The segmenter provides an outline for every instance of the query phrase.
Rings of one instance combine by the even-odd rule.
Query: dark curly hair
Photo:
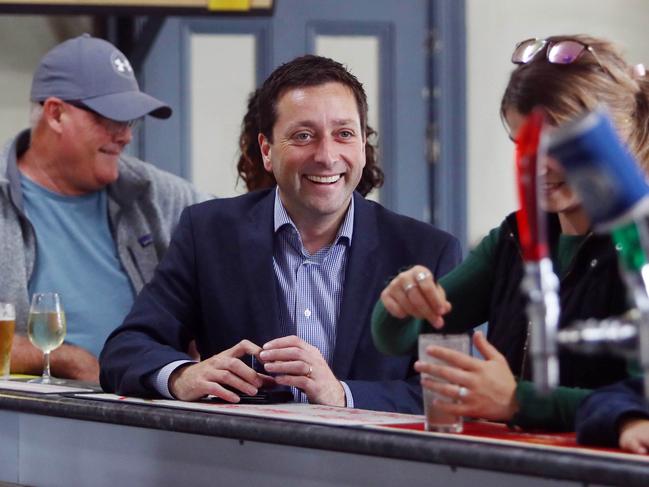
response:
[[[272,131],[277,118],[276,107],[277,101],[287,90],[307,86],[317,86],[330,82],[342,83],[351,90],[356,100],[362,129],[366,136],[366,163],[356,190],[364,196],[374,188],[382,186],[385,176],[378,164],[375,141],[376,131],[367,125],[367,105],[366,96],[361,83],[339,63],[328,58],[307,54],[277,68],[258,90],[252,93],[249,99],[246,113],[242,122],[239,144],[241,154],[237,166],[239,176],[245,183],[249,191],[271,187],[276,184],[273,174],[265,170],[258,142],[258,134],[262,133],[272,142]]]

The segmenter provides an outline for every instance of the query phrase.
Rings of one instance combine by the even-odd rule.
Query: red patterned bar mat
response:
[[[391,430],[396,432],[409,433],[462,440],[492,443],[513,446],[537,448],[549,450],[562,450],[569,449],[573,452],[608,457],[613,456],[635,461],[642,461],[649,462],[649,456],[630,453],[618,449],[582,446],[577,443],[575,433],[554,433],[542,431],[531,432],[512,429],[504,424],[480,421],[465,421],[463,433],[442,433],[425,431],[423,422],[403,424],[393,424],[369,427],[373,429]]]

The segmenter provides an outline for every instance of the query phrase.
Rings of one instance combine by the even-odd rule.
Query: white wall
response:
[[[474,244],[493,227],[499,224],[505,215],[517,207],[514,191],[513,167],[513,145],[507,137],[499,118],[500,99],[514,65],[509,62],[513,48],[518,41],[532,37],[545,37],[550,35],[585,33],[610,39],[622,46],[630,63],[642,62],[649,66],[649,39],[647,32],[649,21],[649,2],[645,0],[493,0],[466,0],[467,18],[468,159],[468,209],[469,243]]]
[[[41,57],[52,47],[66,38],[80,34],[89,29],[90,25],[89,18],[83,16],[69,17],[16,16],[0,15],[0,114],[0,146],[20,130],[28,126],[29,94],[33,72]]]
[[[244,181],[239,180],[236,165],[239,155],[238,142],[242,119],[246,112],[248,97],[255,87],[255,37],[249,34],[203,34],[193,33],[190,39],[191,60],[190,75],[191,90],[189,95],[191,102],[191,180],[201,191],[221,197],[234,196],[246,192]],[[228,70],[223,70],[223,66],[229,66]]]

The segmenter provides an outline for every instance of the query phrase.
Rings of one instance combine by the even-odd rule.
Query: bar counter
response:
[[[244,481],[248,486],[403,485],[487,486],[520,485],[530,487],[541,485],[649,485],[649,463],[646,458],[632,455],[592,455],[567,449],[546,451],[524,445],[488,444],[459,436],[448,437],[357,427],[343,427],[191,411],[62,396],[0,390],[0,481],[32,486],[63,485],[123,486],[134,485],[232,485]]]

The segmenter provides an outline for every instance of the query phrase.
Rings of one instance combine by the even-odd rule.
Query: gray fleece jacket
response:
[[[119,258],[136,292],[152,277],[155,268],[169,244],[171,233],[177,222],[181,212],[186,206],[205,200],[205,196],[198,193],[191,184],[182,179],[135,158],[124,155],[120,158],[118,180],[107,187],[110,230],[115,240]],[[18,155],[22,154],[29,146],[29,130],[22,132],[5,146],[0,154],[0,302],[12,302],[16,308],[16,327],[19,332],[25,332],[29,305],[28,284],[33,272],[36,259],[35,233],[23,210],[23,200],[17,164]],[[70,262],[70,272],[74,272],[74,263]]]

